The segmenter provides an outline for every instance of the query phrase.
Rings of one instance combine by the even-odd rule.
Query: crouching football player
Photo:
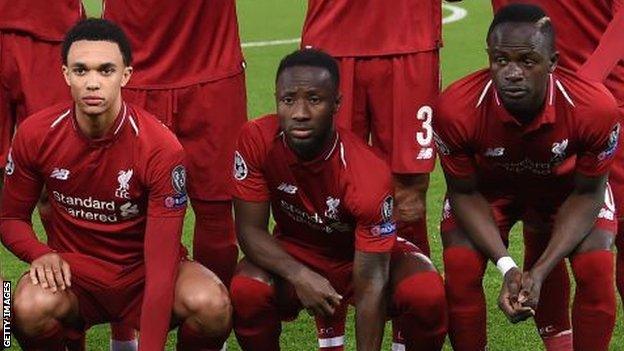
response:
[[[306,309],[316,317],[318,324],[331,325],[332,318],[342,319],[348,303],[355,304],[357,350],[379,350],[387,315],[397,319],[409,350],[440,350],[444,340],[447,322],[444,290],[441,278],[427,257],[413,244],[396,238],[396,228],[392,216],[392,181],[386,163],[355,135],[348,131],[334,128],[334,118],[340,103],[338,68],[334,60],[324,53],[309,49],[294,52],[283,59],[277,71],[276,84],[277,115],[270,115],[247,123],[239,137],[235,158],[234,177],[235,219],[239,241],[246,257],[239,265],[231,285],[231,295],[234,308],[234,329],[243,350],[279,350],[280,321],[294,318],[301,309]],[[342,344],[342,330],[327,331],[320,347]],[[274,236],[267,229],[271,210],[276,222]]]
[[[576,291],[572,311],[573,347],[575,351],[607,351],[615,320],[614,266],[611,249],[616,231],[615,207],[606,179],[616,150],[620,128],[615,101],[603,85],[592,82],[562,68],[556,68],[558,56],[554,43],[555,34],[549,19],[540,8],[532,5],[514,4],[500,9],[495,16],[487,37],[489,68],[472,74],[451,85],[441,96],[438,105],[440,111],[434,125],[448,189],[448,197],[441,225],[450,316],[450,335],[453,348],[460,351],[482,351],[486,346],[486,311],[482,280],[487,260],[495,262],[505,278],[498,304],[513,323],[554,307],[544,303],[561,281],[552,279],[552,273],[562,268],[562,259],[569,258],[576,283]],[[524,275],[509,256],[507,249],[509,229],[520,220],[530,234],[524,244],[531,253]]]
[[[180,239],[186,204],[184,152],[174,135],[151,115],[122,101],[120,92],[131,76],[131,51],[124,33],[115,25],[105,20],[89,19],[79,23],[67,33],[63,46],[63,72],[74,101],[60,104],[41,111],[24,121],[16,133],[8,160],[1,206],[0,229],[2,241],[11,252],[31,265],[29,271],[19,280],[14,297],[14,324],[17,339],[25,350],[64,350],[74,336],[79,336],[91,325],[107,322],[124,322],[140,330],[139,350],[163,350],[170,326],[179,325],[178,348],[185,350],[207,350],[220,348],[231,327],[231,307],[226,288],[215,275],[199,264],[188,261]],[[47,244],[37,240],[31,224],[31,215],[44,185],[50,202]]]

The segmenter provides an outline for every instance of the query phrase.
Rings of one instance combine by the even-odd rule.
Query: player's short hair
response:
[[[63,64],[67,65],[67,58],[70,47],[74,42],[82,40],[95,41],[106,41],[114,43],[118,45],[123,58],[123,61],[126,66],[130,66],[132,62],[132,53],[130,44],[128,38],[120,27],[114,23],[105,19],[95,18],[89,18],[80,21],[73,26],[66,34],[62,46],[62,56]]]
[[[334,58],[322,51],[314,49],[305,49],[296,50],[282,59],[278,67],[276,75],[276,82],[284,70],[291,67],[302,66],[308,66],[324,68],[329,72],[333,83],[336,89],[338,89],[340,81],[338,64]]]
[[[540,7],[530,4],[514,3],[503,7],[497,11],[487,33],[487,39],[488,41],[492,33],[499,24],[508,23],[533,23],[547,39],[549,42],[551,49],[554,49],[555,31],[550,19],[544,11]]]

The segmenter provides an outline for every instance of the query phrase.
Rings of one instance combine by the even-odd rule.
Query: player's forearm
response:
[[[561,206],[556,216],[552,236],[547,247],[532,269],[533,272],[543,278],[547,276],[557,263],[570,254],[590,232],[594,224],[604,199],[604,188],[599,188],[595,192],[587,193],[583,193],[573,192]]]
[[[353,275],[354,289],[354,303],[356,310],[356,342],[358,351],[367,350],[379,350],[381,345],[386,314],[386,300],[385,296],[387,289],[389,270],[389,254],[379,253],[367,253],[356,251],[354,261]]]
[[[173,307],[175,284],[180,258],[180,240],[183,218],[154,218],[148,217],[148,222],[146,226],[145,249],[145,289],[140,321],[141,325],[139,351],[158,350],[164,349]]]
[[[24,261],[29,263],[41,256],[45,254],[53,252],[51,248],[38,240],[33,230],[31,223],[23,220],[15,219],[2,219],[0,222],[0,237],[4,246],[8,248],[12,253]]]
[[[294,283],[302,270],[307,270],[308,268],[288,254],[268,231],[250,226],[248,227],[237,228],[238,238],[241,249],[245,254],[247,258],[257,265],[283,278],[292,283]]]
[[[494,264],[502,257],[509,256],[507,249],[504,244],[497,226],[493,218],[489,204],[483,196],[478,191],[466,192],[459,192],[449,191],[449,198],[452,210],[459,224],[481,252],[485,254]]]

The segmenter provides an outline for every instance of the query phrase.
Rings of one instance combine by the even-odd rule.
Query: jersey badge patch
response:
[[[338,208],[340,204],[340,199],[334,198],[330,196],[328,196],[326,200],[327,209],[324,214],[325,216],[326,217],[331,219],[338,220]]]
[[[167,208],[172,209],[176,209],[185,207],[187,203],[188,199],[186,193],[178,193],[180,194],[176,194],[169,196],[167,196],[164,201],[164,206]]]
[[[178,165],[173,168],[171,173],[172,185],[176,193],[181,194],[186,194],[186,171],[184,165]]]
[[[618,122],[613,128],[611,132],[604,151],[599,154],[597,158],[601,161],[613,156],[617,148],[618,141],[620,132],[620,125]]]
[[[372,227],[370,231],[373,236],[383,236],[390,235],[395,233],[397,228],[395,222],[391,221],[388,221]]]
[[[565,139],[560,142],[554,142],[551,150],[554,155],[551,161],[551,163],[559,163],[563,161],[565,159],[566,155],[566,150],[569,142],[568,139]]]
[[[120,211],[120,214],[122,218],[127,219],[135,217],[139,215],[139,212],[138,205],[127,202],[119,207]]]
[[[238,180],[243,180],[247,177],[248,173],[248,168],[241,154],[237,151],[235,151],[234,164],[233,174],[235,179]]]
[[[130,199],[129,189],[130,185],[129,184],[131,179],[133,175],[133,169],[127,170],[122,170],[118,172],[118,177],[117,179],[119,183],[119,187],[116,189],[115,196],[119,198],[126,199]]]
[[[383,222],[388,222],[392,220],[393,210],[393,198],[390,194],[384,198],[381,208],[381,215]]]
[[[57,168],[55,167],[51,173],[50,177],[55,179],[62,180],[66,180],[69,178],[70,172],[69,170],[61,168]]]
[[[504,155],[505,149],[504,147],[496,147],[492,148],[487,148],[484,154],[487,157],[500,157]]]
[[[15,168],[15,165],[13,159],[12,160],[11,150],[9,150],[8,155],[7,162],[5,166],[5,173],[7,176],[11,176],[14,172]]]

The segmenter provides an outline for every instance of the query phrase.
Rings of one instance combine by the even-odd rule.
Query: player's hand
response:
[[[535,315],[533,308],[522,305],[519,301],[519,296],[521,288],[522,278],[523,276],[521,271],[517,268],[511,268],[505,275],[500,294],[499,293],[498,303],[499,307],[510,321],[513,323],[517,323],[525,320]]]
[[[305,269],[300,273],[298,278],[293,282],[297,295],[303,306],[312,314],[316,316],[330,316],[334,314],[335,310],[340,304],[342,300],[342,296],[337,293],[328,280],[311,270]]]
[[[50,288],[54,294],[59,290],[65,290],[71,286],[71,274],[69,264],[63,260],[59,254],[55,253],[48,253],[32,261],[30,268],[29,274],[32,284],[40,286],[45,289]]]
[[[412,223],[422,219],[426,210],[426,193],[428,182],[428,175],[422,175],[394,175],[394,215],[396,221],[407,223]]]
[[[531,270],[523,273],[521,288],[518,299],[520,303],[524,306],[530,307],[534,310],[536,310],[539,302],[543,278]]]

